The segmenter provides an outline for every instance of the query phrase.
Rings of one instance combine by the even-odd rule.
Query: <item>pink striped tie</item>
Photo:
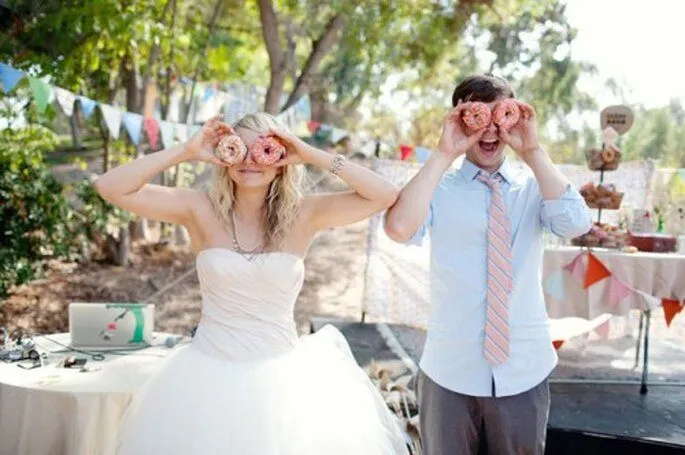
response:
[[[513,264],[512,260],[510,226],[501,187],[502,179],[499,173],[489,177],[481,173],[476,177],[491,189],[491,200],[489,208],[488,228],[487,271],[487,304],[484,349],[484,357],[493,366],[504,363],[509,358],[509,319],[508,302],[513,286]]]

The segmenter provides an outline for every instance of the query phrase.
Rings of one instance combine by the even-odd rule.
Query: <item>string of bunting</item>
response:
[[[685,306],[685,301],[682,302],[674,299],[656,297],[640,290],[634,289],[609,270],[596,255],[591,252],[583,252],[578,255],[570,262],[547,276],[543,282],[543,288],[545,293],[563,303],[566,299],[566,292],[567,280],[571,280],[584,289],[588,289],[600,282],[607,280],[603,298],[609,308],[616,308],[620,301],[632,295],[638,295],[644,300],[648,308],[653,309],[663,306],[665,321],[668,327],[676,315],[682,311]]]
[[[183,142],[198,131],[202,125],[166,121],[132,112],[73,93],[66,89],[49,84],[46,80],[32,76],[5,63],[0,63],[0,89],[9,94],[26,77],[37,110],[43,113],[54,100],[66,117],[70,117],[74,114],[77,101],[85,118],[89,118],[98,106],[111,138],[118,140],[122,125],[133,144],[139,145],[144,131],[151,150],[158,150],[160,143],[166,148],[171,147],[176,141]],[[224,118],[232,123],[242,116],[259,110],[255,95],[249,90],[243,94],[235,90],[231,93],[224,92],[206,83],[197,83],[193,97],[208,105],[213,115],[223,112]],[[304,96],[294,105],[276,116],[296,134],[307,134],[307,125],[311,118],[311,108],[309,96]],[[181,83],[188,84],[190,81],[182,79]]]

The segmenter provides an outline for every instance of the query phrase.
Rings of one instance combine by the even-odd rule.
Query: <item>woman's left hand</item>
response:
[[[504,129],[499,129],[499,137],[508,145],[525,161],[540,148],[537,131],[536,120],[536,115],[533,107],[523,102],[517,101],[520,111],[520,117],[518,122],[508,132]]]
[[[301,164],[310,162],[310,149],[309,145],[291,133],[282,130],[272,129],[266,135],[277,139],[287,150],[287,154],[273,165],[279,167],[294,164]]]

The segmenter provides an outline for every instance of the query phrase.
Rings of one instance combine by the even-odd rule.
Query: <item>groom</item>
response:
[[[531,106],[518,102],[521,118],[508,132],[491,123],[480,131],[468,131],[460,118],[473,102],[484,102],[491,110],[499,101],[515,97],[514,92],[505,81],[491,76],[475,75],[463,80],[456,88],[452,97],[453,110],[445,119],[438,149],[403,189],[398,200],[385,217],[385,230],[392,240],[419,245],[428,230],[431,235],[431,308],[418,383],[422,441],[426,455],[476,454],[485,450],[491,454],[543,454],[550,399],[547,379],[557,362],[550,335],[541,282],[543,247],[543,228],[561,237],[571,238],[586,233],[591,227],[591,219],[584,200],[554,165],[538,141],[535,112]],[[503,154],[508,144],[528,168],[520,170]],[[460,155],[466,155],[463,163],[457,170],[450,167]]]

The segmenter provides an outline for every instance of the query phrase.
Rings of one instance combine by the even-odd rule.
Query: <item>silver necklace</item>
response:
[[[235,212],[231,209],[231,227],[233,246],[234,250],[251,263],[261,252],[261,244],[259,244],[250,250],[246,250],[241,247],[238,240],[237,236],[236,227]]]

